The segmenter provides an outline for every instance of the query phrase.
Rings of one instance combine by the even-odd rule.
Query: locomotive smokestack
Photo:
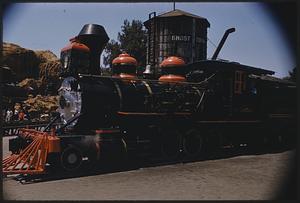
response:
[[[78,38],[80,42],[84,44],[90,48],[90,73],[93,74],[100,74],[100,56],[105,46],[109,39],[109,38],[103,26],[95,24],[85,24],[79,33],[77,37]]]

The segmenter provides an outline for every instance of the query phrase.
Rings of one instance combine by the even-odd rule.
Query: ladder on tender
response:
[[[149,14],[149,18],[150,26],[148,30],[148,59],[147,63],[151,65],[151,66],[155,66],[155,56],[156,58],[155,50],[156,32],[156,12],[153,12]]]

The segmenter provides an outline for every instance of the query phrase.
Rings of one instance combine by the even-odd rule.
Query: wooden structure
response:
[[[149,20],[145,21],[144,24],[148,31],[147,61],[147,64],[150,64],[154,73],[160,73],[159,64],[166,58],[170,56],[178,56],[183,58],[186,63],[191,63],[200,60],[205,60],[207,57],[207,28],[210,27],[210,23],[205,18],[195,15],[186,12],[181,10],[175,9],[175,10],[156,16],[155,12],[149,14]]]

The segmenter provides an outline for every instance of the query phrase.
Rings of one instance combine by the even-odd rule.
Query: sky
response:
[[[77,35],[84,25],[90,23],[103,25],[110,39],[117,40],[117,36],[125,19],[147,21],[149,13],[154,12],[158,15],[165,12],[173,10],[173,2],[149,3],[143,3],[16,3],[6,10],[3,16],[3,41],[17,44],[25,48],[35,50],[50,50],[59,57],[61,49],[68,44],[69,39]],[[276,23],[264,8],[261,3],[248,2],[236,3],[237,2],[225,3],[184,2],[176,4],[176,8],[205,18],[210,22],[210,27],[208,30],[208,44],[207,57],[211,58],[226,29],[233,27],[237,30],[230,34],[225,43],[218,57],[219,58],[269,70],[275,71],[275,76],[280,77],[288,76],[290,71],[297,65],[288,46],[283,34]]]

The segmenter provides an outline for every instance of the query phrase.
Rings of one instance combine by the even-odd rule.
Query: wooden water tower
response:
[[[205,60],[207,57],[207,28],[211,26],[207,19],[181,10],[176,9],[169,12],[156,16],[155,12],[149,14],[149,18],[144,24],[148,31],[147,54],[147,64],[151,66],[152,71],[156,74],[160,74],[159,64],[166,58],[170,56],[178,56],[183,58],[186,63],[191,63],[200,60]]]

